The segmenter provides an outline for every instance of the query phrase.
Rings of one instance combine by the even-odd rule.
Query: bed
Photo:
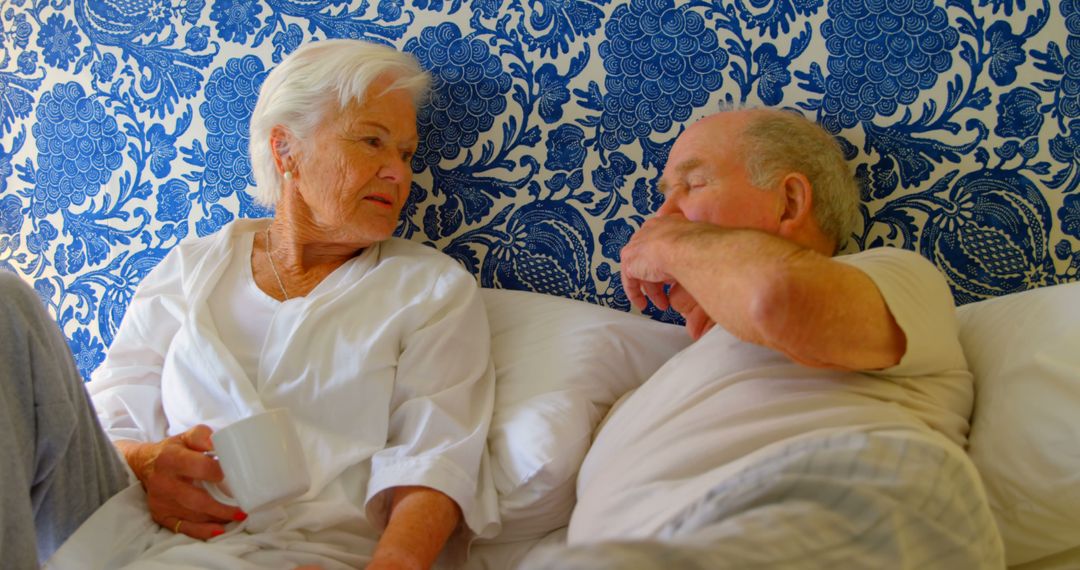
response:
[[[540,548],[563,544],[574,499],[574,478],[592,434],[609,407],[623,394],[645,380],[655,369],[689,343],[689,337],[678,327],[570,300],[526,292],[484,290],[492,327],[498,391],[495,417],[489,441],[501,502],[504,530],[498,538],[476,543],[466,568],[481,570],[514,569]],[[1009,566],[1026,570],[1080,568],[1080,449],[1075,445],[1080,432],[1080,326],[1080,282],[1020,293],[961,307],[958,311],[962,344],[976,379],[976,403],[967,453],[978,468],[1005,545]]]
[[[474,273],[484,288],[494,326],[500,397],[491,439],[506,526],[499,538],[474,545],[470,568],[510,569],[542,545],[558,544],[574,499],[576,469],[608,407],[689,342],[671,311],[631,315],[618,275],[620,248],[662,201],[654,186],[673,140],[685,125],[728,102],[791,108],[815,118],[838,136],[863,190],[862,222],[847,251],[890,245],[918,251],[944,271],[960,308],[965,347],[978,379],[975,427],[968,452],[980,469],[1007,546],[1008,563],[1026,569],[1080,567],[1080,429],[1076,350],[1080,250],[1080,8],[1075,0],[724,0],[687,2],[671,0],[280,0],[12,1],[0,13],[0,269],[17,272],[32,284],[64,331],[86,379],[100,363],[142,278],[183,238],[214,232],[235,218],[268,216],[243,190],[252,183],[246,123],[267,70],[302,43],[332,37],[362,37],[412,52],[436,77],[436,105],[420,114],[421,147],[412,166],[416,174],[398,235],[442,249]]]

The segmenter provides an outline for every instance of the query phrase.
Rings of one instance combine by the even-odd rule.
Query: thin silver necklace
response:
[[[265,252],[271,267],[272,271],[283,294],[285,300],[289,300],[290,297],[276,268],[271,252],[270,229],[270,225],[268,225],[265,231],[265,238],[266,244]]]

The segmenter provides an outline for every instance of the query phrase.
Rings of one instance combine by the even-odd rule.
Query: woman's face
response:
[[[401,210],[409,193],[412,174],[410,162],[418,142],[415,110],[410,95],[401,89],[366,99],[363,104],[351,103],[338,115],[331,114],[302,145],[303,150],[296,169],[296,184],[308,212],[296,222],[313,226],[308,228],[327,241],[364,247],[389,238],[396,227]],[[379,93],[387,83],[377,81],[370,92]]]

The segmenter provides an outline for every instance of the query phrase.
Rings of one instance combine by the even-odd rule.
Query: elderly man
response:
[[[530,568],[709,568],[1002,568],[1004,554],[976,471],[963,452],[973,400],[973,382],[958,341],[952,297],[945,280],[932,264],[913,252],[886,248],[833,257],[857,221],[858,191],[836,142],[815,124],[795,114],[772,110],[739,110],[712,115],[687,128],[674,145],[659,185],[666,199],[655,217],[645,222],[622,251],[622,279],[629,298],[639,307],[647,302],[681,312],[696,342],[660,369],[642,387],[618,403],[596,437],[578,478],[578,503],[569,526],[569,548],[533,560]]]

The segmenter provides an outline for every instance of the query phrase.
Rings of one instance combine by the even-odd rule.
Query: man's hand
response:
[[[685,328],[692,339],[698,340],[716,324],[697,302],[695,298],[679,284],[675,283],[670,288],[667,294],[670,301],[671,306],[683,316],[686,322]]]
[[[670,214],[649,219],[635,233],[621,251],[621,277],[624,290],[632,304],[640,309],[647,307],[647,300],[651,300],[659,309],[664,310],[671,306],[668,294],[664,292],[664,285],[676,282],[670,266],[673,257],[671,251],[676,242],[698,231],[699,225],[678,214]]]
[[[623,283],[628,297],[640,306],[649,298],[662,310],[672,306],[686,317],[688,331],[695,339],[707,332],[714,322],[741,340],[774,349],[807,366],[856,370],[877,370],[896,365],[906,351],[906,340],[873,280],[862,270],[780,236],[753,229],[723,228],[705,223],[694,223],[672,213],[646,221],[622,251]],[[665,283],[672,286],[665,295],[662,290]]]
[[[240,509],[217,502],[204,489],[197,485],[197,481],[221,482],[224,476],[216,460],[204,454],[213,448],[210,436],[212,431],[208,426],[200,425],[185,432],[152,444],[120,440],[116,444],[146,491],[149,509],[153,520],[165,528],[204,540],[225,533],[223,523],[245,520],[246,516]]]

